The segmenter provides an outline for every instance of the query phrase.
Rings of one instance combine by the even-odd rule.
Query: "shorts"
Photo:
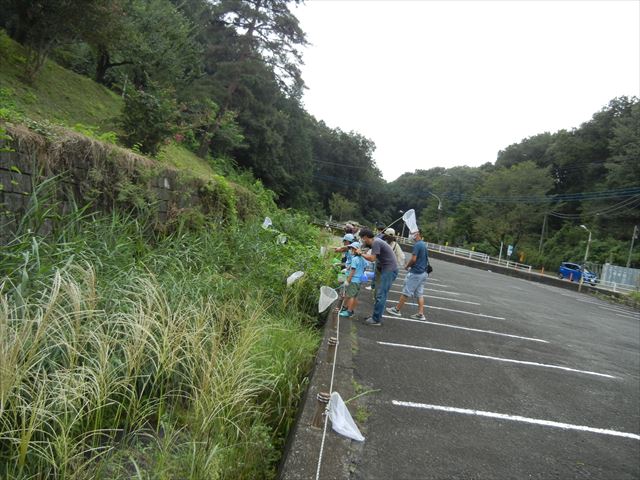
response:
[[[345,296],[349,298],[353,298],[357,297],[358,294],[360,289],[360,283],[351,282],[345,289]]]
[[[405,278],[402,294],[407,297],[413,297],[417,298],[423,296],[423,288],[428,276],[426,272],[419,274],[408,272]]]

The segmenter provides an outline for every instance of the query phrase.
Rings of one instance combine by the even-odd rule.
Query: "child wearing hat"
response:
[[[360,286],[365,274],[365,270],[367,263],[365,259],[360,254],[360,248],[361,244],[358,242],[354,242],[349,245],[348,249],[352,253],[352,257],[348,276],[344,283],[345,289],[346,305],[346,309],[340,312],[340,317],[350,317],[354,315],[354,311],[357,303],[357,297],[360,290]]]
[[[343,240],[343,247],[335,247],[334,250],[336,252],[346,252],[342,259],[341,263],[348,269],[352,258],[352,254],[348,246],[355,241],[355,237],[352,233],[348,233],[343,236],[342,242]]]

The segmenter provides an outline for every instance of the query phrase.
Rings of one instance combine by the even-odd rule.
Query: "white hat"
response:
[[[394,229],[392,228],[387,228],[384,232],[384,234],[388,235],[395,236],[396,233]]]

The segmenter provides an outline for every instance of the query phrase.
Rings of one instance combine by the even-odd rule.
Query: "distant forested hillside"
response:
[[[369,222],[390,222],[412,207],[431,240],[469,246],[496,254],[501,243],[515,245],[517,256],[527,262],[553,267],[561,260],[580,260],[587,239],[581,224],[593,231],[592,259],[626,264],[634,225],[640,223],[640,107],[638,99],[619,96],[573,131],[537,133],[499,152],[496,161],[476,168],[468,167],[418,169],[387,184],[374,162],[375,140],[328,125],[305,111],[302,101],[305,86],[300,70],[307,39],[291,9],[299,0],[107,0],[75,1],[41,2],[25,0],[0,0],[0,25],[25,51],[12,59],[24,85],[39,85],[49,59],[106,87],[115,99],[108,110],[113,117],[113,105],[119,105],[116,118],[95,118],[102,113],[86,105],[87,117],[102,134],[112,130],[120,143],[150,155],[166,155],[167,144],[180,146],[206,162],[211,170],[223,174],[231,170],[260,179],[275,195],[280,206],[304,210],[314,215]],[[28,88],[4,80],[0,72],[0,112],[5,121],[17,113],[32,114]],[[73,102],[74,91],[58,84],[54,90]],[[56,108],[40,110],[45,115],[55,116]],[[639,264],[640,255],[634,254],[631,262]],[[197,163],[184,161],[182,166],[189,168]],[[438,166],[437,157],[428,162]]]
[[[390,202],[395,211],[415,207],[419,218],[427,228],[431,238],[460,245],[474,246],[483,251],[497,253],[501,242],[514,245],[518,256],[530,263],[554,268],[563,260],[580,261],[584,255],[588,234],[580,225],[592,231],[593,242],[589,258],[599,263],[612,262],[625,265],[629,257],[630,242],[635,226],[640,223],[640,104],[637,98],[620,97],[613,100],[589,120],[571,131],[546,132],[529,137],[500,151],[494,164],[488,163],[478,168],[458,167],[448,169],[436,168],[406,173],[388,185]],[[639,265],[640,255],[634,250],[631,260],[634,265]],[[441,211],[435,196],[441,199]]]

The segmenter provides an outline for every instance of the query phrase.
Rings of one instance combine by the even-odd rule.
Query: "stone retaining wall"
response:
[[[61,136],[52,140],[26,128],[4,125],[13,140],[0,144],[0,153],[0,244],[9,240],[33,201],[34,191],[42,190],[48,179],[58,177],[41,196],[40,201],[47,202],[47,207],[57,214],[63,214],[71,210],[74,204],[81,206],[92,203],[96,210],[109,211],[117,206],[132,208],[143,206],[151,208],[159,224],[165,223],[173,211],[188,208],[198,208],[207,213],[205,207],[213,203],[209,197],[215,196],[215,183],[186,177],[178,171],[161,165],[147,158],[116,146],[102,143],[71,131],[64,131]],[[52,219],[48,219],[40,228],[45,235],[50,230]]]

